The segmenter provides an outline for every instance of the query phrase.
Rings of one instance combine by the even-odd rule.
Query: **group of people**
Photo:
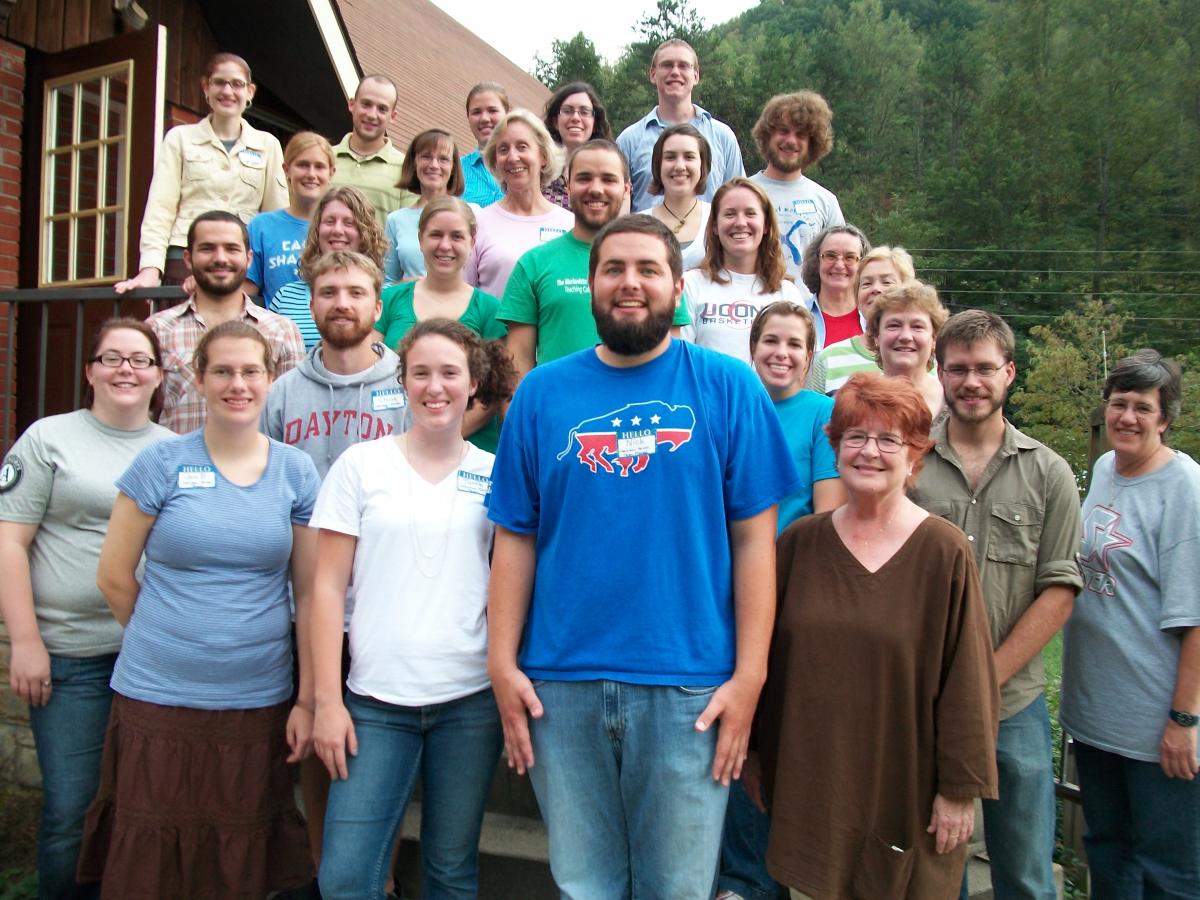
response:
[[[309,132],[280,145],[241,118],[255,90],[246,63],[227,53],[212,59],[203,86],[212,114],[167,133],[146,210],[141,271],[117,290],[180,281],[189,299],[149,318],[106,321],[87,354],[87,408],[34,423],[0,468],[0,605],[12,642],[11,687],[29,706],[45,786],[38,885],[43,897],[263,896],[317,882],[324,898],[385,897],[404,810],[421,780],[423,897],[475,897],[483,807],[498,759],[530,777],[549,835],[552,874],[564,898],[949,898],[960,894],[977,798],[983,805],[995,896],[1053,898],[1054,790],[1041,648],[1065,625],[1062,722],[1076,740],[1095,896],[1200,896],[1200,805],[1196,737],[1200,708],[1200,468],[1165,442],[1180,403],[1180,368],[1147,349],[1115,366],[1103,388],[1110,453],[1098,461],[1081,517],[1075,476],[1064,461],[1002,416],[1016,373],[1014,332],[994,313],[948,312],[903,247],[874,247],[804,170],[832,150],[829,104],[808,90],[772,98],[753,131],[767,168],[747,179],[733,131],[692,101],[700,61],[684,41],[668,40],[650,61],[659,104],[616,139],[594,88],[573,82],[553,94],[542,117],[512,108],[501,85],[478,84],[465,105],[479,147],[462,157],[447,130],[422,131],[402,156],[387,138],[396,92],[385,76],[367,76],[349,104],[354,128],[337,146]],[[288,763],[299,763],[305,816],[296,807]]]

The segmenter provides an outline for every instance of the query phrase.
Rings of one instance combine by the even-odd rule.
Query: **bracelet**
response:
[[[1187,728],[1195,727],[1200,724],[1200,716],[1172,708],[1169,711],[1169,718],[1179,726]]]

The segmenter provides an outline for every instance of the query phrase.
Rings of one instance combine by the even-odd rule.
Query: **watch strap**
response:
[[[1169,711],[1169,718],[1174,722],[1182,727],[1195,727],[1200,724],[1200,716],[1172,708]]]

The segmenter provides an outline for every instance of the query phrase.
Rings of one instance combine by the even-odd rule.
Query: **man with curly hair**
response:
[[[845,220],[835,195],[803,173],[828,154],[833,147],[832,113],[827,101],[815,92],[805,90],[771,97],[753,128],[753,135],[760,153],[767,163],[766,168],[751,177],[767,192],[775,206],[789,274],[799,283],[804,249],[813,236],[829,225],[843,224]]]

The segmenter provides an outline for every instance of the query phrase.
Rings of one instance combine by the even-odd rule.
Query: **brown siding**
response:
[[[414,135],[429,127],[442,127],[454,134],[462,153],[474,149],[474,141],[465,117],[465,97],[471,86],[483,80],[493,80],[505,86],[514,106],[529,108],[540,116],[549,93],[541,83],[428,0],[339,0],[338,6],[363,73],[383,72],[396,80],[399,90],[399,123],[390,130],[394,142],[404,150]],[[495,12],[481,3],[480,26]]]
[[[25,56],[23,48],[0,39],[0,289],[14,289],[18,282],[18,245],[20,233],[21,187],[20,171],[22,154],[21,133],[24,108],[25,78]],[[15,386],[6,382],[7,361],[13,349],[8,331],[8,305],[0,302],[0,412],[4,407],[4,397],[15,392]],[[10,430],[15,427],[15,421],[9,421]],[[16,403],[9,401],[10,408],[15,409]]]

